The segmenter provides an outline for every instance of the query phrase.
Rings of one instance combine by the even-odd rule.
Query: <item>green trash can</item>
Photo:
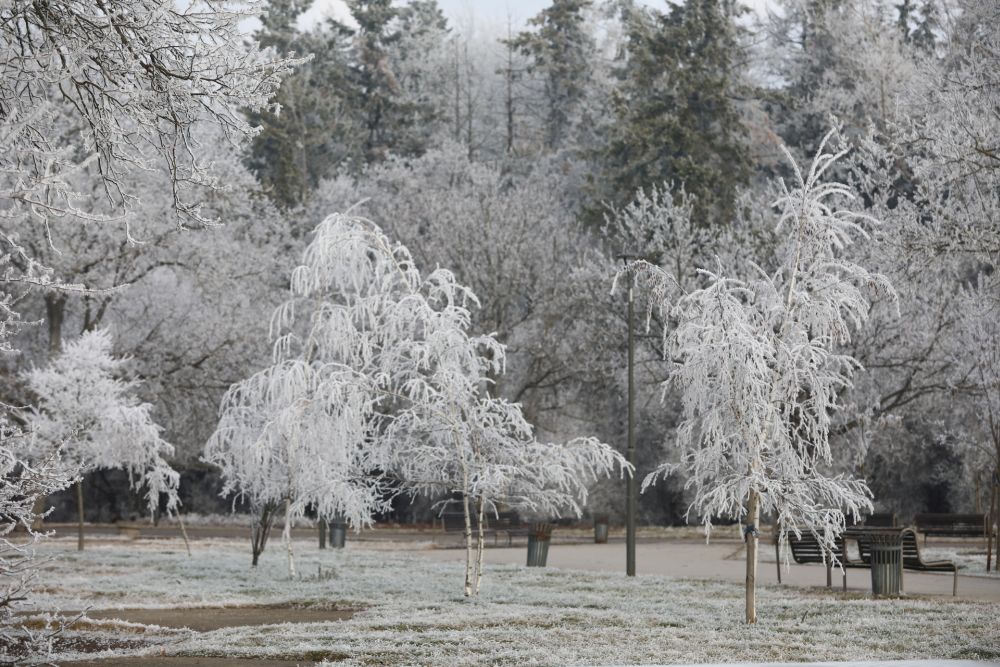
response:
[[[527,561],[526,565],[529,567],[546,567],[547,556],[552,530],[551,524],[533,524],[531,530],[528,535],[527,556]]]
[[[901,533],[897,531],[873,532],[867,536],[871,567],[872,589],[873,594],[877,596],[899,596],[902,590],[902,544]]]

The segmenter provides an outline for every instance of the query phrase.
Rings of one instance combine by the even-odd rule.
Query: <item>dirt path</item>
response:
[[[147,657],[117,658],[79,662],[64,662],[60,664],[76,667],[285,667],[312,666],[314,662],[281,660],[228,658],[179,656],[175,657],[155,656]]]
[[[355,610],[338,610],[307,608],[269,607],[217,607],[213,608],[145,609],[100,610],[87,612],[86,617],[93,620],[116,619],[146,625],[155,625],[171,628],[187,628],[199,632],[206,632],[223,628],[268,625],[287,623],[318,623],[345,620],[354,616]]]

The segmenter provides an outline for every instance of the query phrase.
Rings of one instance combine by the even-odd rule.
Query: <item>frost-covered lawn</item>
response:
[[[492,664],[547,665],[854,660],[910,658],[1000,658],[1000,604],[919,599],[877,600],[792,588],[762,588],[758,604],[761,622],[755,627],[744,626],[742,588],[734,584],[645,576],[632,579],[617,575],[489,565],[478,601],[462,599],[462,570],[460,565],[429,562],[390,548],[319,552],[311,541],[297,543],[301,579],[290,582],[279,542],[270,544],[257,571],[250,571],[248,543],[234,540],[197,541],[190,559],[180,541],[94,542],[80,555],[69,540],[55,540],[45,548],[60,557],[47,571],[38,609],[210,607],[224,605],[289,606],[359,610],[350,620],[222,629],[203,633],[104,621],[67,632],[63,644],[92,650],[109,645],[118,654],[253,656],[335,662],[344,665],[469,665]]]

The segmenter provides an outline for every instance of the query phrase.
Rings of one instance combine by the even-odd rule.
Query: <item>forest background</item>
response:
[[[624,450],[626,419],[626,310],[622,292],[610,291],[623,254],[643,258],[666,269],[681,285],[698,286],[697,267],[756,261],[765,269],[779,238],[762,221],[778,193],[767,184],[790,173],[781,146],[806,163],[831,125],[850,152],[834,175],[859,190],[864,211],[882,222],[851,254],[889,277],[899,293],[899,310],[877,303],[848,351],[867,369],[843,394],[831,436],[837,470],[867,478],[878,510],[901,513],[984,511],[1000,451],[1000,291],[994,269],[1000,249],[999,15],[994,4],[960,0],[786,0],[754,12],[734,0],[690,0],[680,4],[557,0],[524,24],[490,30],[451,23],[434,0],[353,0],[339,17],[303,21],[309,2],[274,0],[246,36],[279,54],[312,55],[280,83],[280,113],[247,112],[247,120],[264,128],[248,147],[236,149],[212,134],[202,138],[217,183],[195,218],[178,225],[174,180],[152,171],[127,174],[131,189],[144,194],[123,209],[130,230],[66,217],[25,230],[19,242],[63,282],[88,285],[88,292],[30,290],[17,298],[24,326],[13,343],[20,355],[0,357],[0,400],[9,406],[33,403],[24,371],[45,365],[82,332],[106,329],[174,452],[169,464],[181,473],[182,512],[223,513],[231,508],[216,470],[200,459],[227,387],[268,364],[268,316],[288,290],[287,275],[324,216],[353,207],[406,245],[424,269],[447,266],[484,304],[473,312],[473,331],[492,333],[507,347],[507,370],[492,392],[520,404],[542,438],[558,441],[591,434]],[[639,478],[667,458],[682,410],[675,390],[661,386],[672,368],[660,344],[664,322],[653,316],[637,343]],[[145,513],[124,472],[96,470],[83,479],[88,521],[109,521]],[[674,476],[639,497],[641,523],[681,523],[688,505],[683,476]],[[624,510],[624,482],[598,482],[591,508],[620,520]],[[385,520],[428,521],[431,500],[398,499]],[[52,496],[50,520],[70,519],[76,509],[71,489]],[[98,202],[102,179],[81,169],[73,187]]]

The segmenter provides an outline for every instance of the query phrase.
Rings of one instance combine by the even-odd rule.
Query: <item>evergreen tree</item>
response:
[[[402,108],[411,115],[406,123],[409,129],[394,148],[394,152],[405,154],[422,154],[435,137],[447,132],[446,119],[451,102],[452,52],[450,41],[452,35],[446,19],[436,0],[412,0],[409,4],[399,9],[397,21],[400,36],[389,51],[390,63],[398,84]]]
[[[701,226],[731,219],[738,188],[748,180],[751,159],[744,138],[746,132],[733,99],[738,84],[739,48],[731,4],[722,0],[691,0],[665,13],[628,4],[622,6],[626,28],[625,59],[619,73],[621,81],[612,99],[616,121],[609,129],[608,138],[598,157],[604,168],[595,193],[602,201],[621,206],[631,199],[638,190],[667,182],[683,187],[694,200],[694,221]],[[593,211],[599,217],[603,207]]]
[[[272,0],[256,37],[264,47],[313,57],[283,81],[276,101],[282,106],[278,113],[250,114],[251,121],[264,127],[253,143],[248,164],[276,203],[288,209],[302,204],[322,179],[335,176],[337,172],[357,170],[392,153],[406,155],[422,153],[433,134],[444,103],[444,83],[433,78],[445,70],[447,24],[435,0],[417,0],[402,8],[394,8],[389,0],[358,0],[349,4],[356,27],[332,20],[319,29],[304,32],[296,27],[297,18],[312,4],[304,0]]]
[[[262,16],[262,27],[255,35],[262,47],[271,47],[280,52],[293,52],[300,55],[311,55],[312,59],[283,80],[276,99],[281,109],[276,113],[266,112],[249,115],[251,122],[263,128],[252,143],[248,164],[273,200],[280,206],[290,208],[303,203],[322,178],[329,176],[338,166],[348,162],[356,152],[356,127],[346,103],[347,86],[346,35],[337,26],[325,31],[301,32],[296,27],[296,19],[312,4],[307,0],[272,0],[266,15]]]
[[[561,147],[577,120],[581,105],[585,98],[592,78],[592,60],[596,44],[586,25],[586,11],[594,4],[589,0],[553,0],[552,5],[527,22],[535,29],[519,33],[510,43],[529,59],[528,71],[540,75],[543,83],[543,115],[544,141],[547,149],[555,150]]]
[[[353,37],[353,54],[350,72],[353,111],[357,116],[362,134],[362,154],[366,163],[383,159],[399,144],[403,131],[412,121],[410,105],[403,102],[399,83],[392,69],[389,51],[402,35],[397,19],[400,10],[392,6],[391,0],[351,0],[348,4],[357,27],[353,29],[338,23],[340,29]]]

